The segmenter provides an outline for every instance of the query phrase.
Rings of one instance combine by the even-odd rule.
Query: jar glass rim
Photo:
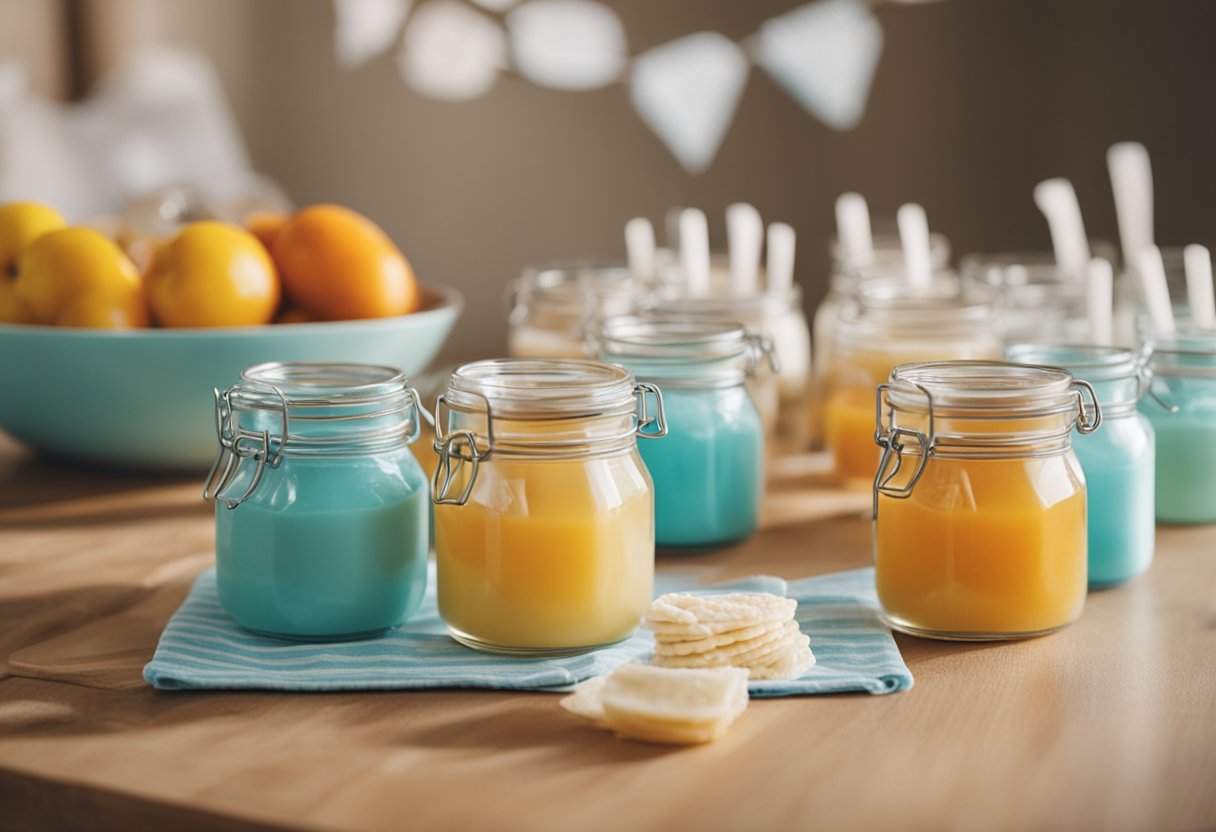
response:
[[[673,355],[715,357],[739,354],[748,347],[748,335],[744,324],[732,321],[691,317],[668,316],[642,317],[612,318],[601,327],[600,336],[605,350],[617,355],[661,358]]]
[[[791,285],[788,291],[781,293],[771,292],[763,287],[749,293],[738,293],[728,287],[722,287],[727,290],[720,294],[701,296],[692,296],[682,293],[672,293],[657,299],[649,305],[649,310],[659,315],[734,320],[739,316],[751,318],[780,315],[801,308],[802,294],[801,286],[795,283]]]
[[[526,359],[498,358],[471,362],[457,367],[448,380],[446,399],[454,407],[481,411],[488,404],[496,415],[525,419],[606,415],[633,411],[635,401],[633,373],[620,366],[591,360],[571,359]]]
[[[922,412],[927,410],[926,391],[930,394],[932,407],[957,413],[998,418],[1013,414],[1022,416],[1047,415],[1076,408],[1076,396],[1073,390],[1074,378],[1067,370],[1047,366],[1006,362],[958,360],[902,364],[892,370],[889,380],[888,400],[892,407]]]
[[[1140,372],[1143,362],[1143,356],[1139,351],[1126,347],[1065,342],[1021,342],[1008,345],[1005,351],[1008,358],[1014,362],[1063,368],[1089,381],[1108,381],[1136,377]]]
[[[283,401],[290,405],[336,405],[374,402],[409,395],[409,381],[402,371],[388,366],[337,362],[266,362],[246,368],[241,374],[235,391],[251,406],[280,407]],[[264,385],[273,387],[278,395],[258,389]]]

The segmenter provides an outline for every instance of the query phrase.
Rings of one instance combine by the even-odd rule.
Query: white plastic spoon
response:
[[[1098,345],[1108,345],[1112,343],[1113,335],[1113,268],[1107,260],[1100,258],[1094,258],[1089,261],[1086,273],[1087,312],[1091,343]]]
[[[629,221],[625,227],[625,237],[629,269],[635,279],[642,281],[650,281],[655,277],[656,259],[656,243],[653,225],[647,218],[637,217]]]
[[[1136,261],[1153,332],[1159,337],[1170,338],[1175,335],[1176,329],[1161,251],[1155,246],[1150,246],[1141,251]]]
[[[1216,300],[1213,293],[1213,270],[1210,252],[1205,246],[1197,245],[1187,245],[1184,251],[1184,262],[1191,319],[1195,326],[1206,329],[1216,328]]]
[[[775,295],[783,295],[789,293],[794,281],[794,274],[796,239],[796,231],[786,223],[776,222],[770,224],[767,229],[767,293]]]
[[[897,220],[902,248],[909,282],[914,289],[921,290],[929,288],[932,278],[932,269],[930,237],[926,214],[922,206],[912,203],[901,205],[897,213]]]
[[[764,233],[763,221],[759,212],[753,205],[745,203],[734,203],[726,208],[726,218],[732,290],[738,296],[756,292]]]
[[[1034,190],[1034,200],[1048,221],[1057,266],[1065,274],[1074,279],[1082,279],[1090,262],[1090,252],[1079,205],[1073,185],[1065,178],[1054,178],[1039,183]]]
[[[695,297],[708,296],[710,289],[710,253],[707,218],[703,211],[695,208],[688,208],[681,212],[679,220],[679,240],[681,264],[689,294]]]
[[[869,265],[873,260],[873,242],[871,221],[866,200],[859,193],[847,192],[839,195],[835,203],[835,210],[838,238],[843,249],[846,260],[853,265]]]
[[[1107,161],[1116,208],[1118,228],[1125,262],[1129,267],[1136,267],[1143,250],[1155,244],[1153,204],[1153,186],[1150,159],[1145,146],[1135,141],[1114,144],[1108,150]]]

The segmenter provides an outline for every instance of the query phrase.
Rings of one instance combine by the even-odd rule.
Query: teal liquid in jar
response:
[[[1150,366],[1153,372],[1153,397],[1142,400],[1140,408],[1153,424],[1157,437],[1157,476],[1156,517],[1159,522],[1186,524],[1216,523],[1216,334],[1188,335],[1152,344]]]
[[[375,636],[403,622],[419,608],[426,588],[429,523],[429,487],[425,474],[407,446],[418,434],[417,400],[397,370],[355,365],[271,364],[248,369],[239,383],[222,395],[221,423],[230,426],[210,485],[216,496],[217,586],[221,605],[241,626],[270,636],[303,641],[343,640]],[[230,460],[236,468],[228,477],[222,476]],[[258,466],[258,453],[264,449],[265,465]]]
[[[759,372],[759,358],[770,354],[767,343],[749,334],[742,324],[727,321],[669,317],[616,318],[602,325],[599,335],[601,358],[632,370],[639,380],[656,384],[662,391],[668,429],[665,441],[641,444],[639,450],[651,476],[655,495],[655,543],[667,547],[720,545],[745,538],[756,532],[764,484],[765,435],[762,419],[744,384]]]
[[[1102,423],[1095,432],[1074,437],[1073,445],[1087,482],[1088,582],[1092,588],[1120,584],[1148,570],[1155,551],[1155,473],[1156,441],[1152,424],[1136,409],[1143,387],[1142,361],[1136,352],[1125,348],[1083,345],[1016,344],[1006,349],[1009,360],[1060,367],[1092,385],[1102,411]]]

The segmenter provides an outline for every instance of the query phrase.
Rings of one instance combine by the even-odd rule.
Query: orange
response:
[[[275,319],[273,323],[280,324],[313,323],[319,320],[308,312],[298,308],[292,307],[281,311]]]
[[[125,327],[146,325],[146,315],[143,311],[141,281],[134,265],[114,242],[93,228],[69,227],[45,233],[25,248],[20,260],[15,288],[17,297],[26,306],[35,323],[101,327]]]
[[[421,297],[413,271],[400,250],[378,226],[358,213],[336,205],[315,205],[297,212],[274,237],[272,251],[282,279],[285,293],[298,306],[323,320],[374,318],[406,314],[419,308]]]
[[[265,246],[268,251],[272,250],[273,239],[290,219],[289,215],[281,213],[264,211],[254,213],[246,218],[244,222],[245,228],[252,234]]]
[[[269,324],[277,310],[280,297],[280,284],[273,264],[263,245],[248,231],[227,223],[209,220],[189,224],[156,252],[147,279],[149,300],[154,317],[161,325],[169,327],[221,327]]]

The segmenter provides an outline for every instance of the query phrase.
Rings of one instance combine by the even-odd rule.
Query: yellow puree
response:
[[[440,614],[449,626],[468,637],[495,647],[555,649],[597,645],[618,641],[633,632],[651,600],[654,565],[653,499],[648,478],[635,450],[608,458],[584,460],[496,460],[482,464],[470,501],[464,506],[434,506]]]

